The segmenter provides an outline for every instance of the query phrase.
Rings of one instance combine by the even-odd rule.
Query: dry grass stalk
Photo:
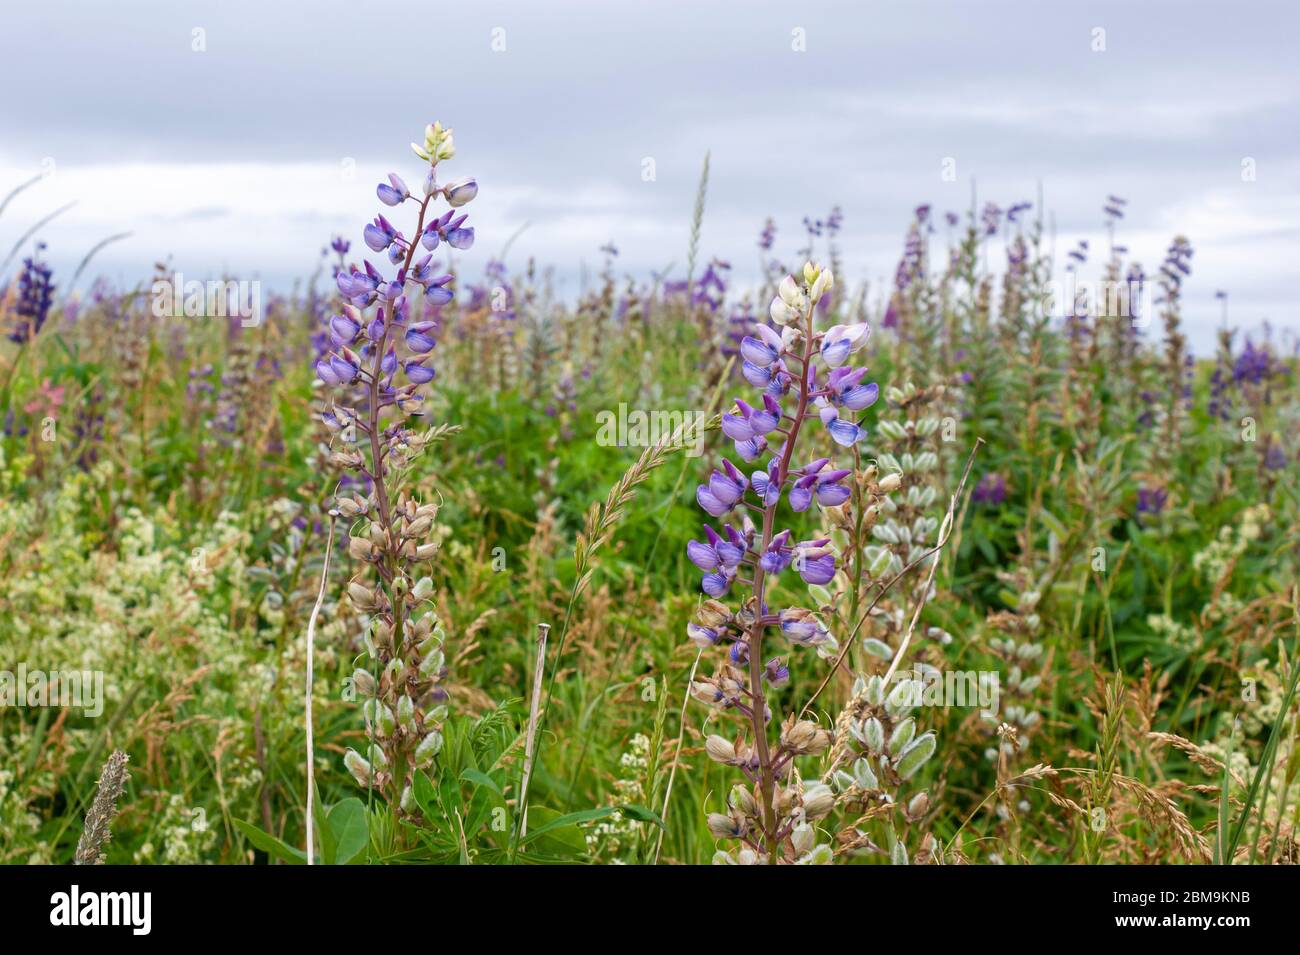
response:
[[[95,797],[86,815],[84,829],[76,850],[74,863],[80,865],[102,865],[104,858],[104,848],[111,838],[111,824],[118,811],[117,805],[129,776],[127,765],[129,758],[126,753],[119,750],[113,752],[104,765],[98,781]]]
[[[533,689],[530,707],[530,714],[525,749],[525,759],[519,798],[519,810],[520,814],[519,835],[521,840],[526,835],[527,823],[527,794],[533,766],[535,737],[540,715],[542,679],[545,671],[546,648],[550,625],[545,623],[539,623],[537,627],[537,646],[533,677]]]

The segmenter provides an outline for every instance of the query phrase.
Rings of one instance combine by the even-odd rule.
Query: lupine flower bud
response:
[[[748,824],[746,819],[738,814],[709,813],[707,822],[710,832],[715,838],[722,839],[741,838],[748,830]]]
[[[802,801],[805,816],[810,820],[815,820],[825,817],[833,810],[835,802],[834,794],[829,787],[821,783],[809,783],[805,785]]]
[[[831,269],[825,268],[820,270],[816,278],[811,284],[809,295],[810,300],[814,304],[818,303],[826,291],[833,287],[833,275]]]
[[[413,324],[406,329],[405,338],[407,346],[414,352],[418,354],[424,354],[432,350],[437,345],[433,333],[437,324],[431,321]]]
[[[389,707],[378,699],[370,699],[363,705],[363,715],[367,724],[373,728],[376,736],[382,739],[390,737],[396,726],[396,721]]]
[[[331,341],[338,347],[352,345],[360,331],[360,324],[354,319],[346,315],[341,314],[332,317],[329,324]]]
[[[340,497],[336,500],[335,507],[341,517],[346,519],[350,519],[362,512],[362,507],[356,498],[348,498]]]
[[[705,751],[710,758],[717,762],[725,764],[733,764],[736,760],[736,752],[733,744],[720,735],[711,735],[706,738],[705,745]]]
[[[831,738],[829,731],[819,728],[815,723],[805,720],[799,720],[782,732],[781,742],[786,748],[797,755],[808,755],[822,752],[829,746]]]
[[[892,716],[901,717],[919,702],[920,698],[921,684],[919,680],[902,680],[889,694],[885,702],[886,711]]]
[[[372,544],[366,537],[350,537],[348,546],[349,554],[353,559],[362,560],[369,560],[373,559]]]
[[[826,331],[821,348],[821,357],[830,368],[840,368],[853,352],[858,350],[866,343],[870,330],[866,322],[849,325],[836,325]]]
[[[357,692],[364,697],[373,698],[377,691],[377,686],[373,675],[368,671],[361,669],[356,669],[352,676],[352,683]]]
[[[364,611],[375,608],[375,593],[357,582],[353,582],[349,584],[348,591],[353,604],[360,610]]]
[[[902,476],[900,472],[892,472],[880,480],[878,487],[881,493],[886,494],[891,493],[899,488],[902,482]]]
[[[473,177],[467,177],[448,184],[444,189],[444,193],[447,203],[454,208],[458,208],[470,202],[476,197],[478,190],[477,182]]]
[[[419,670],[421,676],[427,679],[432,678],[440,672],[445,663],[445,654],[439,649],[435,649],[422,660]]]
[[[710,599],[704,601],[695,612],[694,619],[700,626],[712,629],[717,629],[725,625],[731,618],[731,613],[727,607],[718,601]]]
[[[736,784],[732,789],[728,799],[729,805],[736,811],[747,817],[758,816],[759,808],[750,788],[742,784]]]
[[[411,538],[418,538],[427,534],[432,526],[432,519],[426,516],[417,519],[409,524],[403,532],[403,536]]]
[[[697,700],[711,706],[717,706],[722,704],[725,698],[717,686],[711,680],[694,681],[691,685],[691,693]]]
[[[411,596],[418,601],[424,600],[433,594],[433,583],[430,577],[426,576],[419,579],[411,591]]]
[[[906,809],[906,815],[910,821],[915,821],[924,816],[929,807],[929,797],[927,792],[920,792],[908,802]]]
[[[389,173],[389,184],[380,183],[377,187],[377,194],[380,201],[389,206],[396,206],[401,204],[410,194],[406,184],[395,173]]]

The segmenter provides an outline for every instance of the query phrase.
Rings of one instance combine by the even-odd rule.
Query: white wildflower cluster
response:
[[[14,787],[15,774],[12,769],[0,768],[0,832],[4,832],[4,839],[0,841],[0,864],[22,863],[35,864],[48,864],[56,861],[49,857],[49,848],[47,844],[36,838],[41,822],[39,815],[29,809],[28,800]],[[4,746],[5,738],[0,736],[0,754],[4,764],[11,765],[11,752]]]
[[[643,824],[626,816],[620,812],[592,824],[584,833],[589,855],[595,861],[616,864],[624,864],[623,854],[634,844]],[[621,754],[619,762],[622,771],[613,784],[615,793],[614,800],[617,805],[641,804],[645,797],[643,779],[648,768],[651,741],[645,734],[637,733],[630,740],[626,751]]]
[[[161,812],[157,814],[149,838],[134,852],[133,861],[137,864],[193,865],[212,860],[211,854],[218,840],[218,834],[206,812],[195,812],[199,807],[190,806],[182,794],[172,793],[165,796]]]
[[[93,753],[108,721],[121,714],[114,741],[129,751],[149,734],[159,738],[171,790],[211,793],[213,752],[220,751],[221,792],[208,808],[213,817],[255,818],[262,773],[252,755],[247,716],[258,707],[277,716],[262,723],[267,752],[289,747],[300,726],[301,701],[298,686],[257,665],[267,659],[265,642],[257,635],[255,609],[244,605],[253,538],[249,530],[262,518],[261,512],[223,513],[204,527],[180,526],[168,509],[121,508],[111,540],[89,533],[86,514],[100,511],[103,499],[121,479],[106,460],[86,472],[71,472],[58,488],[36,498],[0,501],[0,538],[10,542],[11,568],[0,580],[0,605],[8,607],[11,624],[5,641],[12,658],[47,671],[92,671],[102,674],[102,713],[96,717],[77,707],[68,708],[61,727],[67,754]],[[39,823],[56,775],[77,771],[76,763],[18,771],[30,749],[35,717],[22,713],[0,722],[0,762],[8,773],[0,782],[0,832],[21,834]],[[160,838],[155,832],[141,858],[151,861],[217,861],[222,850],[214,835]],[[207,712],[224,714],[218,718],[186,723],[179,707],[200,692]],[[141,760],[137,777],[143,793],[157,760]],[[124,711],[129,699],[176,700],[148,710],[137,705]],[[238,618],[255,626],[231,627]],[[288,640],[285,653],[301,653]],[[63,861],[33,856],[22,861]]]
[[[1269,506],[1264,502],[1245,509],[1239,516],[1235,524],[1221,527],[1216,538],[1193,557],[1193,569],[1209,581],[1217,583],[1229,572],[1235,560],[1245,553],[1251,544],[1260,539],[1272,516]]]
[[[1146,621],[1154,634],[1166,642],[1181,648],[1189,649],[1195,646],[1198,641],[1196,629],[1179,623],[1167,614],[1153,614],[1147,616]]]

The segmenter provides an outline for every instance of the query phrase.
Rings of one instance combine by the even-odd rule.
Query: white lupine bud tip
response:
[[[778,295],[780,300],[787,306],[795,306],[799,301],[801,291],[798,284],[793,276],[787,275],[781,282],[778,287]]]

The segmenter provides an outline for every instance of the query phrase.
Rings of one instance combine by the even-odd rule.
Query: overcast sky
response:
[[[69,201],[77,205],[39,233],[64,279],[92,244],[129,229],[134,237],[103,251],[94,270],[133,285],[165,256],[190,279],[229,274],[282,286],[313,271],[332,233],[359,242],[361,226],[377,209],[373,185],[391,168],[416,183],[420,167],[407,146],[433,118],[455,128],[458,153],[445,176],[476,175],[481,193],[470,209],[480,244],[464,257],[471,273],[527,223],[507,262],[516,268],[532,253],[574,289],[581,263],[598,268],[601,244],[617,243],[621,268],[642,274],[684,260],[695,187],[706,149],[713,159],[701,254],[730,259],[742,284],[757,272],[756,236],[769,214],[779,223],[777,251],[791,259],[802,238],[801,220],[841,205],[846,277],[889,281],[913,207],[965,210],[972,192],[1005,206],[1044,191],[1062,253],[1081,237],[1103,245],[1101,204],[1108,193],[1130,200],[1120,239],[1152,270],[1174,234],[1186,233],[1196,250],[1186,306],[1193,345],[1209,352],[1219,313],[1214,291],[1227,289],[1233,323],[1300,329],[1294,281],[1300,269],[1300,91],[1295,2],[895,2],[513,2],[175,2],[52,2],[9,5],[0,40],[0,195],[41,170],[54,173],[20,195],[0,218],[0,257],[33,222]],[[940,177],[946,157],[955,159],[956,181]],[[646,157],[654,159],[654,181],[643,180]]]

